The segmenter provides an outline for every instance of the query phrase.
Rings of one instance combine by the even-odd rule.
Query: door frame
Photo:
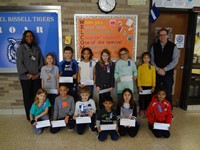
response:
[[[158,8],[158,9],[160,13],[177,14],[188,14],[188,26],[187,33],[188,33],[186,36],[187,41],[184,42],[186,42],[185,55],[184,62],[183,75],[181,92],[180,101],[179,105],[182,109],[187,110],[188,101],[189,89],[189,81],[191,74],[191,69],[194,47],[195,38],[196,24],[197,23],[193,24],[190,22],[196,22],[197,15],[198,14],[192,11],[194,10],[190,9],[186,9],[170,8]],[[149,23],[148,40],[148,47],[147,47],[150,51],[151,47],[151,41],[150,43],[151,31],[152,24],[149,19]],[[151,0],[149,9],[150,8],[151,9],[152,4],[152,0]]]

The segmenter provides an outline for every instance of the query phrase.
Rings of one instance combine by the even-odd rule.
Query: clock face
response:
[[[114,9],[116,5],[116,0],[99,0],[98,4],[100,9],[104,12],[111,12],[113,9],[114,11]]]

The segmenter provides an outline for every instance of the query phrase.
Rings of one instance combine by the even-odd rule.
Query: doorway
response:
[[[185,57],[186,45],[188,28],[188,24],[189,14],[186,12],[176,13],[178,12],[171,13],[167,13],[171,10],[168,10],[168,12],[161,12],[160,16],[159,17],[156,21],[156,22],[150,25],[150,44],[152,45],[156,39],[155,32],[161,28],[165,28],[169,29],[169,37],[172,42],[174,42],[175,38],[175,37],[177,34],[184,35],[185,39],[184,40],[184,44],[183,48],[178,48],[180,51],[180,56],[179,61],[174,70],[174,83],[172,95],[173,97],[173,106],[179,106],[181,94],[182,81],[183,77],[183,72]]]

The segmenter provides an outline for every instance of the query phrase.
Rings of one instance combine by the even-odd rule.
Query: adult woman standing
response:
[[[17,51],[17,68],[21,85],[22,87],[23,97],[26,114],[27,120],[31,120],[29,118],[29,114],[31,106],[34,100],[34,98],[38,89],[41,88],[40,71],[43,64],[42,54],[39,47],[37,46],[36,42],[35,37],[32,31],[28,30],[26,30],[23,34],[22,39]]]

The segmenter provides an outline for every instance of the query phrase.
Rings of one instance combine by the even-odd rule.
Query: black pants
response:
[[[171,106],[173,106],[172,103],[172,89],[174,82],[174,75],[173,71],[169,71],[168,73],[167,71],[165,76],[162,76],[158,74],[156,74],[156,88],[157,88],[161,87],[166,89],[167,94],[166,99],[167,100],[171,103]]]
[[[151,94],[146,94],[148,95],[139,95],[139,104],[140,110],[147,110],[147,108],[151,100],[152,96]],[[143,90],[147,90],[152,89],[152,87],[148,87],[142,86]]]
[[[48,94],[48,96],[47,96],[51,104],[51,107],[49,107],[49,113],[50,119],[52,119],[54,110],[55,97],[56,99],[57,95],[55,94]]]
[[[159,138],[163,137],[167,138],[170,137],[170,132],[167,130],[163,130],[153,129],[153,125],[149,124],[149,128],[155,136],[155,137]]]
[[[136,136],[138,132],[139,128],[139,126],[137,125],[134,127],[129,127],[121,126],[120,124],[119,128],[119,132],[120,136],[125,136],[127,134],[132,137]]]
[[[29,79],[31,80],[20,80],[21,85],[22,89],[23,97],[24,104],[27,120],[30,120],[29,116],[30,112],[30,109],[34,101],[36,93],[37,93],[38,89],[42,88],[41,87],[41,80],[39,79],[33,80]]]
[[[83,134],[87,125],[88,124],[78,124],[76,125],[77,127],[77,133],[79,134]],[[91,123],[89,125],[92,131],[96,130],[95,129],[95,120],[96,122],[95,118],[96,120],[96,116],[94,113],[91,118]]]
[[[69,120],[68,124],[65,124],[70,128],[68,129],[73,129],[75,126],[75,119],[74,121],[71,115],[69,118]],[[54,128],[50,127],[50,132],[54,134],[60,131],[61,128],[64,128],[62,127],[56,127]],[[66,118],[61,118],[63,119],[57,119],[59,120],[63,120]]]
[[[76,99],[78,98],[77,95],[77,84],[75,83],[66,83],[66,84],[69,89],[68,94],[72,96],[73,96],[75,102],[79,100]]]

